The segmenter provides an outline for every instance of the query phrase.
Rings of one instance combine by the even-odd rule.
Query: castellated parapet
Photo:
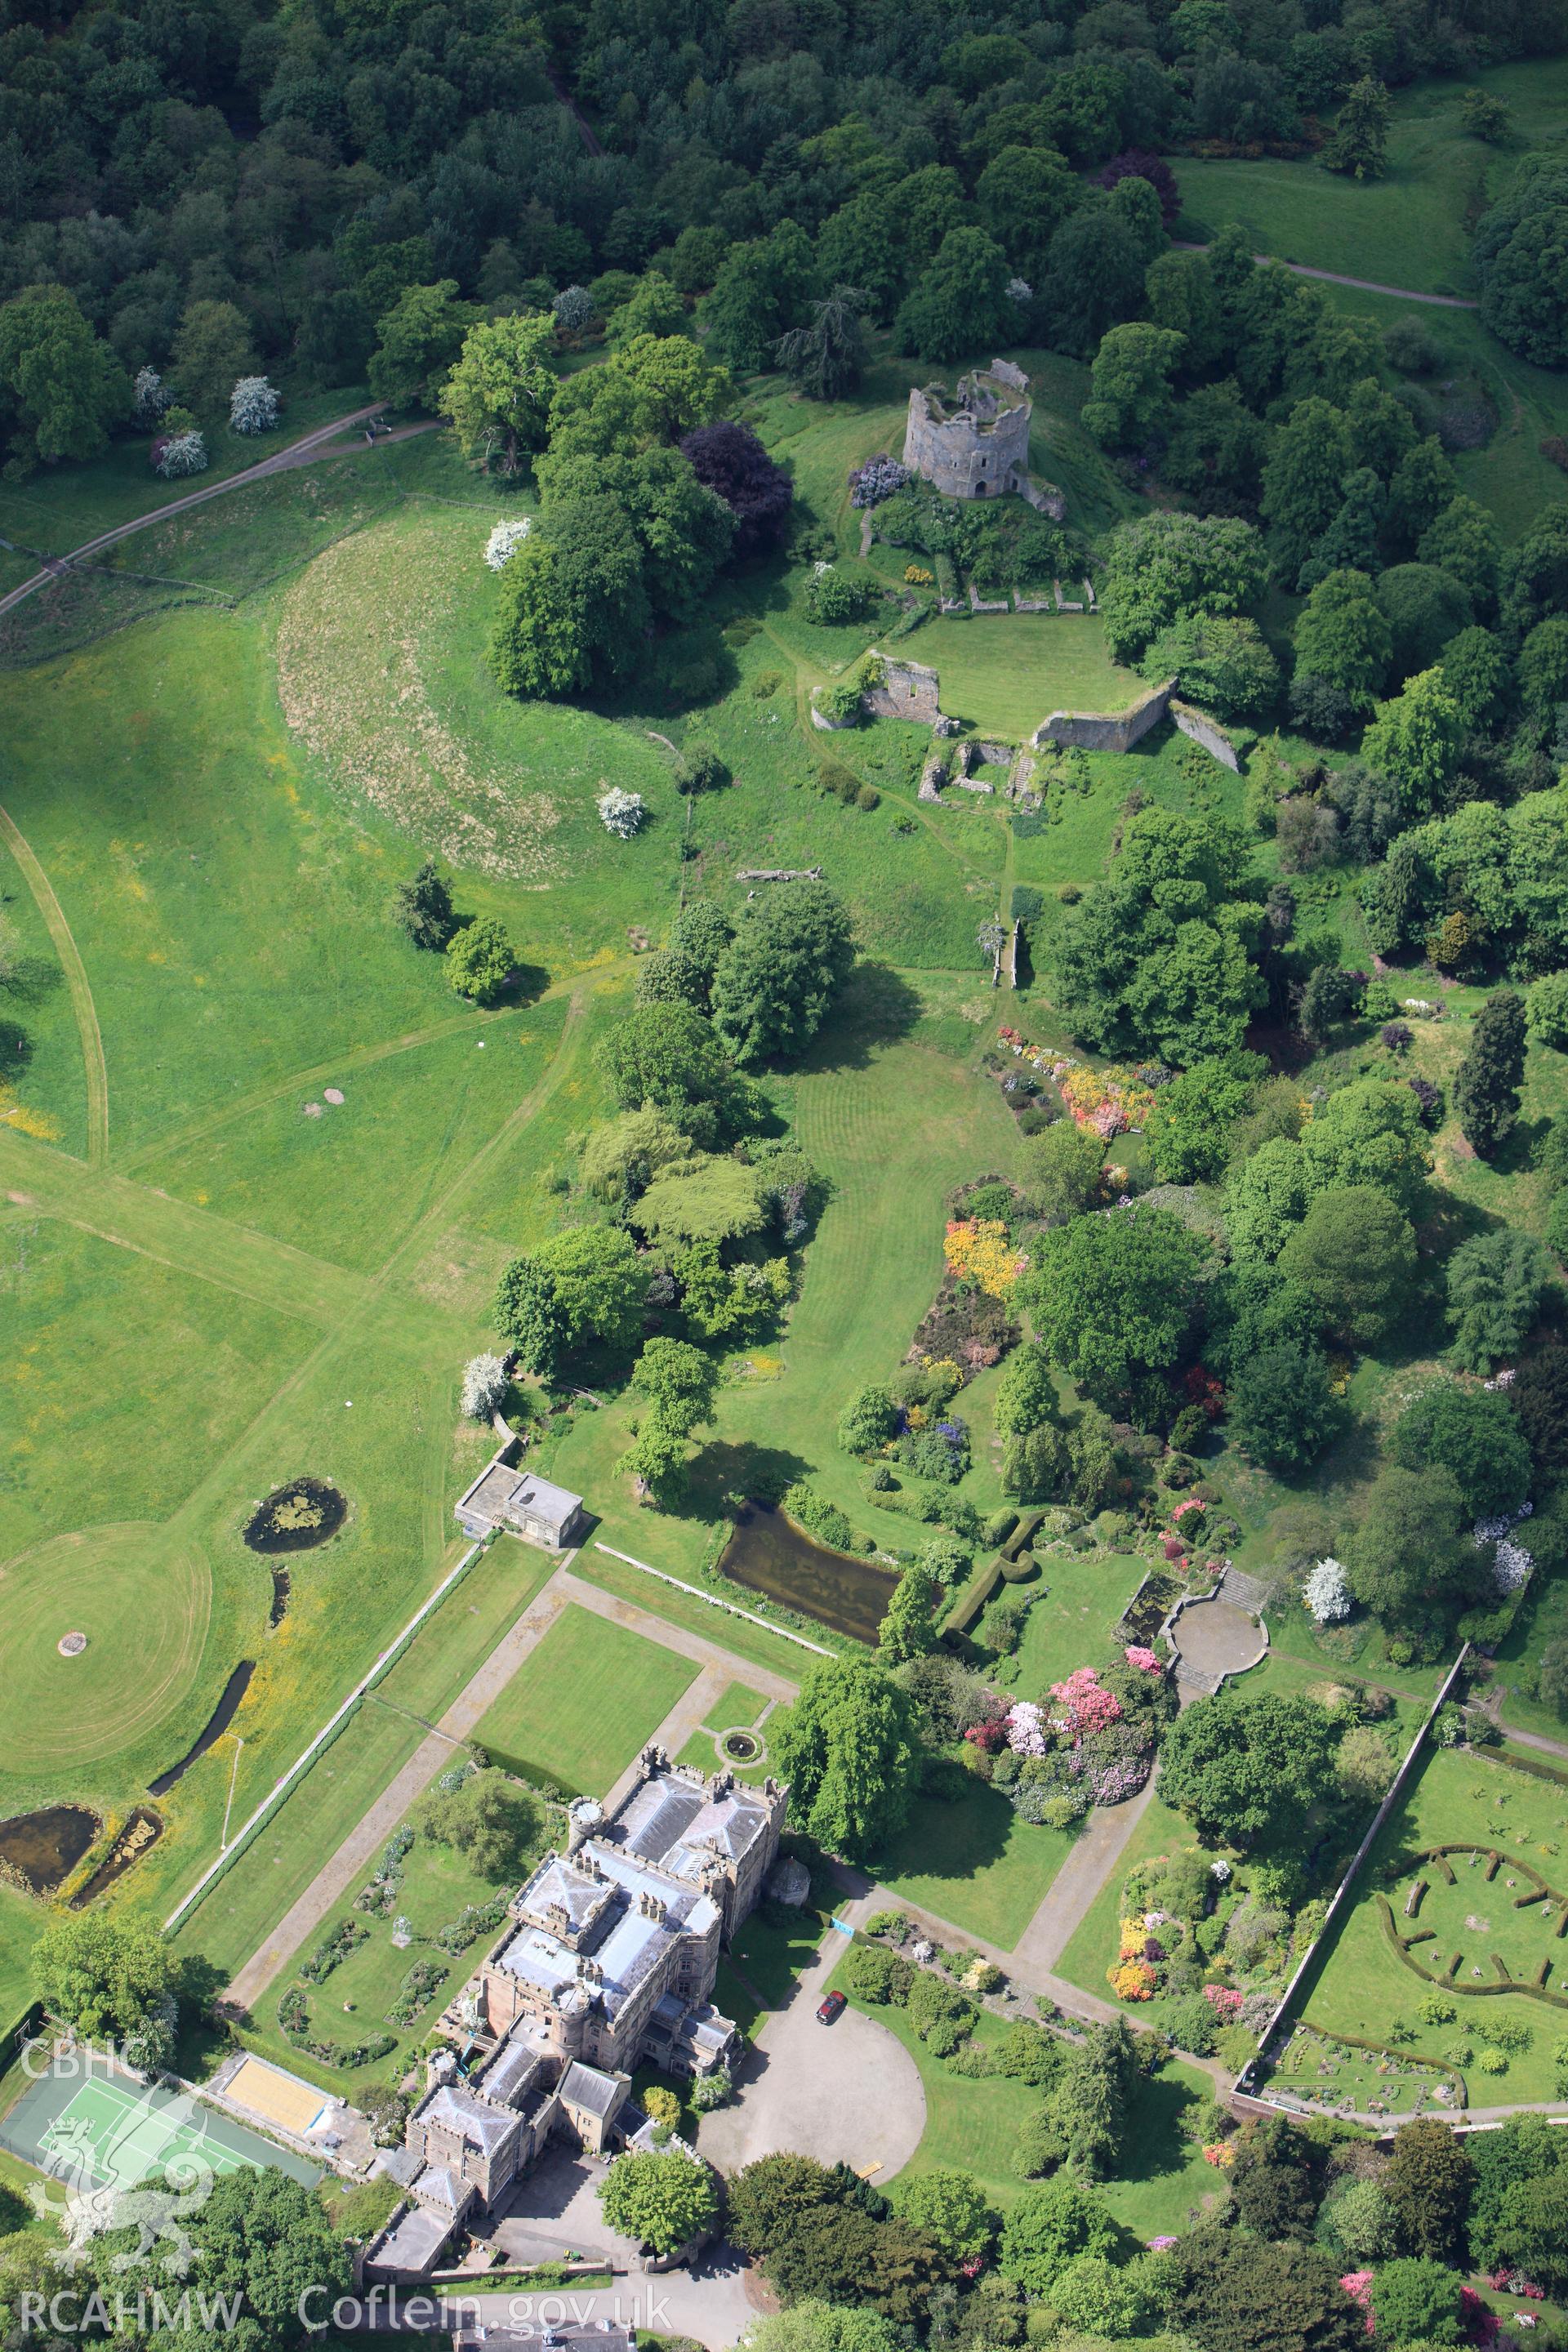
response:
[[[962,377],[953,395],[936,385],[910,391],[903,462],[945,495],[969,499],[1029,489],[1028,461],[1032,405],[1027,396],[1028,378],[1012,362],[995,359],[989,369]]]

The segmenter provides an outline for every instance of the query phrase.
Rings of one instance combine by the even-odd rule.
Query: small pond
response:
[[[100,1819],[86,1807],[68,1804],[51,1807],[0,1822],[0,1874],[36,1896],[50,1895],[69,1874],[100,1835]]]
[[[99,1864],[84,1885],[70,1898],[69,1906],[72,1910],[83,1910],[137,1862],[163,1834],[163,1823],[158,1815],[148,1809],[138,1807],[132,1811],[106,1858]]]
[[[762,1741],[756,1734],[746,1730],[735,1730],[726,1734],[721,1741],[721,1752],[731,1761],[743,1764],[755,1761],[762,1752]]]
[[[162,1797],[179,1781],[203,1754],[208,1751],[227,1728],[244,1696],[254,1670],[254,1661],[244,1660],[233,1670],[210,1719],[192,1747],[179,1761],[149,1784],[150,1794]]]
[[[751,1590],[865,1643],[873,1645],[897,1580],[891,1573],[864,1559],[846,1555],[820,1544],[792,1521],[781,1508],[751,1500],[742,1507],[718,1567],[722,1574]]]
[[[265,1555],[284,1554],[306,1550],[326,1542],[341,1527],[348,1511],[348,1500],[338,1489],[324,1482],[302,1476],[276,1490],[258,1506],[244,1530],[243,1539],[249,1548]]]

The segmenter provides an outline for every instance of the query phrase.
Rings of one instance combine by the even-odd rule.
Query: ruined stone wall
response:
[[[875,716],[900,718],[934,726],[942,717],[939,697],[939,675],[931,667],[882,657],[885,670],[882,683],[863,695],[863,708]]]
[[[1174,679],[1152,688],[1123,713],[1112,715],[1053,712],[1035,732],[1036,746],[1048,741],[1089,751],[1128,751],[1169,714],[1179,730],[1234,772],[1239,768],[1237,753],[1223,727],[1214,718],[1174,698]]]
[[[1035,743],[1048,741],[1089,751],[1127,751],[1165,718],[1170,704],[1174,680],[1151,689],[1122,714],[1111,715],[1053,712],[1036,731]]]
[[[1220,723],[1187,703],[1173,698],[1170,704],[1170,713],[1176,726],[1184,735],[1196,741],[1220,763],[1233,772],[1238,772],[1238,759],[1231,740]]]

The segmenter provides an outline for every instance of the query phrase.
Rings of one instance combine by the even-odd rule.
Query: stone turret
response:
[[[1014,491],[1026,493],[1032,405],[1027,396],[1028,379],[1013,363],[997,359],[990,368],[961,378],[953,395],[937,384],[910,391],[903,462],[945,495],[970,499]]]

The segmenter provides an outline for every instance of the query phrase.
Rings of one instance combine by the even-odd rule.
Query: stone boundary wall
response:
[[[1037,748],[1047,740],[1089,751],[1128,751],[1168,715],[1183,733],[1201,745],[1217,762],[1237,772],[1240,762],[1224,727],[1206,714],[1175,698],[1173,678],[1149,690],[1120,715],[1058,711],[1051,714],[1036,731],[1032,740]]]
[[[1283,2025],[1293,2020],[1294,2007],[1299,1992],[1337,1925],[1364,1863],[1381,1832],[1403,1797],[1414,1769],[1424,1755],[1438,1712],[1448,1700],[1470,1654],[1471,1644],[1467,1641],[1445,1678],[1329,1904],[1321,1927],[1297,1965],[1266,2029],[1259,2036],[1259,2058],[1267,2058]],[[1244,2067],[1235,2086],[1238,2092],[1249,2090],[1258,2059]]]

